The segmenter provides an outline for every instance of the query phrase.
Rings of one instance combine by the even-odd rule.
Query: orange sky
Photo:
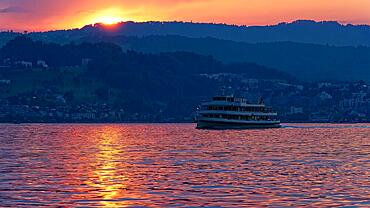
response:
[[[84,25],[102,21],[117,21],[121,20],[146,21],[154,20],[167,21],[177,20],[182,21],[207,22],[223,23],[243,25],[264,25],[273,24],[281,22],[289,22],[299,19],[328,20],[336,20],[343,23],[366,24],[370,24],[370,0],[144,0],[26,0],[0,0],[0,28],[4,29],[27,30],[31,31],[61,29],[80,27]]]

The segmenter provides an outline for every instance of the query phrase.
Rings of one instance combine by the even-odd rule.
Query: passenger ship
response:
[[[266,107],[262,100],[257,104],[249,104],[245,98],[238,98],[233,96],[219,96],[213,97],[212,101],[202,103],[200,107],[198,108],[196,120],[198,129],[244,129],[267,128],[281,128],[280,121],[278,118],[277,112],[273,111],[272,108]]]

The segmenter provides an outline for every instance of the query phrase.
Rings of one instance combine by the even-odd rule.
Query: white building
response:
[[[37,66],[44,68],[48,68],[49,67],[47,63],[46,62],[42,60],[38,60],[37,62]]]

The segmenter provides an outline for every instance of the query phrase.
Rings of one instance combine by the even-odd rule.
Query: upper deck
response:
[[[265,106],[266,105],[262,103],[256,104],[250,103],[244,98],[239,98],[232,96],[216,96],[214,97],[213,97],[212,101],[202,103],[202,106],[231,106],[250,107],[259,107],[264,108]]]

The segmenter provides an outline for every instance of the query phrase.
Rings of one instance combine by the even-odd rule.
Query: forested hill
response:
[[[125,51],[120,47],[112,43],[85,43],[77,44],[73,43],[62,45],[54,43],[46,43],[39,41],[34,41],[24,36],[20,36],[10,41],[0,49],[0,58],[3,62],[14,63],[18,61],[22,61],[31,62],[36,65],[37,61],[41,60],[46,62],[49,66],[55,68],[69,66],[80,66],[83,60],[90,60],[88,69],[111,77],[116,73],[129,73],[141,75],[140,73],[163,74],[169,74],[178,76],[187,75],[226,73],[246,74],[251,78],[281,79],[286,80],[294,80],[293,76],[275,69],[266,67],[252,63],[244,62],[240,62],[225,64],[215,59],[211,56],[200,55],[190,52],[166,52],[155,54],[136,52],[131,50]]]
[[[45,41],[51,41],[61,43],[67,43],[83,37],[106,35],[115,35],[136,36],[140,37],[154,35],[176,35],[195,38],[210,37],[227,40],[255,43],[265,42],[288,41],[301,43],[324,44],[339,46],[356,46],[361,45],[370,46],[370,26],[366,25],[346,25],[331,21],[317,22],[309,20],[299,20],[289,23],[281,23],[276,25],[262,26],[241,26],[221,24],[198,23],[182,22],[123,22],[112,27],[108,27],[100,24],[88,25],[80,29],[51,31],[49,32],[38,32],[28,34],[33,38]],[[5,44],[9,40],[9,36],[15,36],[19,34],[15,33],[0,33],[0,45]]]
[[[370,80],[370,26],[343,25],[336,22],[296,21],[294,22],[270,26],[250,27],[216,24],[173,22],[146,22],[142,23],[126,22],[110,27],[98,24],[86,26],[80,29],[55,31],[25,34],[28,38],[44,42],[62,44],[93,42],[109,42],[121,46],[124,51],[133,50],[148,53],[157,53],[183,51],[200,54],[206,56],[210,55],[223,63],[238,62],[254,63],[268,67],[278,69],[301,79],[309,81],[321,81],[326,80],[341,81]],[[4,32],[0,34],[0,46],[4,45],[10,40],[20,35],[19,33]]]
[[[196,38],[205,37],[210,37],[227,40],[239,41],[251,43],[267,42],[286,41],[297,42],[302,43],[325,44],[340,46],[349,46],[366,45],[370,46],[370,26],[364,25],[343,25],[337,22],[318,22],[307,20],[300,20],[290,23],[281,23],[277,25],[265,26],[240,26],[221,24],[193,23],[185,22],[146,22],[142,23],[130,22],[124,22],[113,27],[109,27],[99,24],[86,26],[81,29],[66,31],[58,31],[39,34],[34,35],[43,35],[49,38],[57,37],[62,38],[68,37],[69,38],[84,36],[107,35],[145,36],[154,35],[177,35]]]
[[[214,94],[221,86],[241,83],[245,80],[256,79],[270,80],[275,82],[294,83],[295,79],[288,74],[278,70],[251,63],[241,63],[225,64],[211,57],[188,52],[173,52],[154,54],[148,54],[132,51],[124,51],[117,45],[110,43],[89,43],[60,45],[53,43],[36,42],[26,37],[18,37],[5,45],[0,51],[0,61],[8,66],[1,66],[0,77],[10,79],[13,85],[6,96],[12,96],[12,100],[18,100],[14,103],[25,103],[23,99],[20,102],[16,95],[23,94],[34,97],[32,93],[41,89],[56,91],[61,94],[75,95],[76,99],[83,103],[89,102],[108,103],[111,107],[123,108],[127,112],[134,114],[135,112],[146,113],[161,112],[165,115],[178,115],[189,116],[200,101]],[[36,64],[41,61],[48,65],[47,70],[40,70]],[[29,65],[33,64],[33,70],[23,64]],[[226,77],[222,80],[218,80],[217,77]],[[235,83],[233,79],[240,80]],[[100,101],[95,101],[97,96]],[[21,91],[12,92],[17,89]],[[51,75],[56,78],[51,79]]]
[[[100,42],[102,41],[114,43],[121,46],[124,50],[135,50],[143,52],[155,53],[179,51],[193,52],[205,55],[211,55],[217,59],[226,63],[231,62],[250,62],[278,69],[304,80],[311,81],[336,80],[344,81],[359,80],[370,80],[370,47],[354,47],[350,46],[346,47],[333,46],[287,42],[263,43],[252,44],[248,43],[230,41],[211,38],[189,38],[181,36],[149,36],[140,38],[138,37],[116,36],[97,36],[99,37],[82,38],[79,42]]]

